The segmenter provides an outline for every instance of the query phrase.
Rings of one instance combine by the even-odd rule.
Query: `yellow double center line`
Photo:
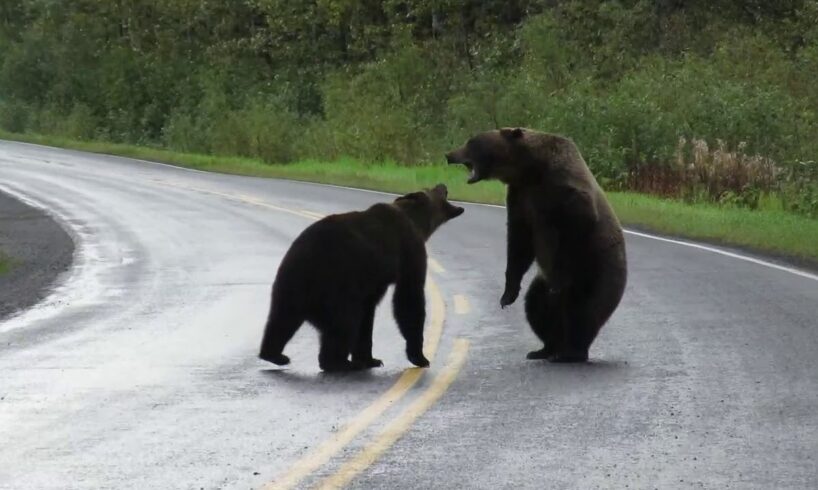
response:
[[[406,395],[424,373],[424,368],[410,368],[404,371],[392,387],[363,410],[339,431],[313,451],[300,458],[289,470],[273,482],[263,487],[266,490],[281,490],[293,488],[306,477],[328,462],[390,407]],[[425,354],[431,362],[435,357],[441,336],[445,315],[445,303],[436,284],[431,278],[427,276],[427,292],[430,297],[429,337],[425,346]]]
[[[430,386],[421,395],[379,432],[377,436],[354,457],[342,465],[335,473],[324,480],[316,487],[323,490],[341,488],[350,482],[359,474],[371,465],[405,434],[416,420],[422,415],[441,397],[456,378],[466,359],[469,346],[468,339],[456,339],[453,349],[445,367],[436,377]]]
[[[444,368],[435,378],[430,386],[414,401],[379,432],[373,440],[351,459],[341,465],[339,469],[320,483],[318,488],[325,489],[341,488],[373,463],[408,431],[412,424],[440,398],[455,379],[466,360],[470,343],[464,339],[456,339],[451,353]],[[393,386],[369,405],[340,430],[318,447],[301,458],[276,480],[264,486],[265,490],[283,490],[293,488],[315,471],[327,463],[389,408],[402,399],[424,374],[424,369],[410,367],[402,373]],[[427,358],[433,362],[440,343],[446,311],[444,298],[432,276],[428,274],[426,284],[427,294],[430,299],[428,332],[424,350]],[[190,187],[159,180],[154,182],[173,187],[214,195],[230,200],[275,210],[314,220],[321,219],[323,215],[305,210],[296,210],[270,204],[252,197],[224,193],[207,189]],[[443,269],[434,259],[430,259],[430,267],[433,272],[442,273]]]

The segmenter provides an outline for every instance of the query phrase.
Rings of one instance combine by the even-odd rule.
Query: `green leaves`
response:
[[[803,171],[795,162],[811,161],[818,150],[818,83],[818,0],[757,1],[599,0],[306,0],[295,2],[288,0],[77,0],[66,2],[35,0],[5,0],[0,3],[0,128],[168,147],[185,151],[242,155],[276,163],[297,159],[349,157],[414,164],[440,161],[442,152],[476,131],[499,126],[527,126],[572,136],[601,181],[619,189],[633,184],[633,169],[660,168],[674,159],[678,137],[724,141],[730,150],[744,141],[747,153],[772,158],[793,172],[785,186],[789,205],[800,210],[815,208],[815,173]]]

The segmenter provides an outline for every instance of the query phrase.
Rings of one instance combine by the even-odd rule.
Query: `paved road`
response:
[[[75,266],[45,303],[0,324],[0,488],[260,488],[271,483],[298,488],[344,483],[353,488],[814,488],[818,486],[818,279],[703,250],[634,235],[629,235],[630,283],[622,305],[594,345],[589,365],[555,365],[523,359],[537,343],[525,324],[521,303],[502,311],[498,306],[504,267],[504,210],[470,205],[465,215],[442,228],[429,244],[434,259],[429,305],[443,329],[433,366],[429,371],[410,370],[386,302],[377,319],[374,350],[387,366],[367,374],[329,377],[318,373],[315,334],[304,327],[287,351],[294,361],[290,369],[276,370],[254,358],[266,314],[269,286],[284,250],[313,215],[362,208],[387,196],[316,185],[199,173],[130,160],[0,141],[0,188],[45,205],[67,225],[78,241]]]

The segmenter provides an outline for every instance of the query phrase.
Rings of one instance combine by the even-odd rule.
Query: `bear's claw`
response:
[[[508,306],[514,303],[518,297],[520,292],[519,288],[511,289],[507,288],[504,292],[500,300],[500,304],[503,309]]]
[[[430,363],[426,357],[422,353],[417,355],[409,355],[408,358],[411,363],[418,367],[424,368],[429,367]]]

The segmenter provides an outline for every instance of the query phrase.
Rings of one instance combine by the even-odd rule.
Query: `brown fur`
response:
[[[304,321],[310,322],[321,334],[319,364],[322,370],[333,371],[370,368],[382,365],[381,361],[372,357],[372,330],[376,307],[391,284],[395,284],[393,312],[400,331],[405,339],[407,357],[415,366],[426,367],[430,364],[422,353],[425,312],[424,290],[427,260],[425,242],[439,226],[463,213],[463,208],[448,203],[446,186],[438,185],[434,189],[405,195],[390,203],[375,204],[367,210],[329,216],[309,226],[297,237],[284,257],[273,285],[271,307],[259,355],[263,359],[279,365],[289,364],[290,359],[283,354],[283,349]]]
[[[526,314],[531,327],[544,343],[544,348],[529,353],[528,358],[567,362],[587,360],[589,346],[620,302],[627,280],[625,244],[621,226],[599,185],[573,142],[561,136],[518,128],[506,128],[477,134],[463,146],[445,155],[450,164],[464,164],[471,172],[469,183],[494,178],[507,184],[508,242],[506,280],[501,306],[511,305],[519,295],[522,277],[536,259],[540,273],[532,282],[526,295]]]

